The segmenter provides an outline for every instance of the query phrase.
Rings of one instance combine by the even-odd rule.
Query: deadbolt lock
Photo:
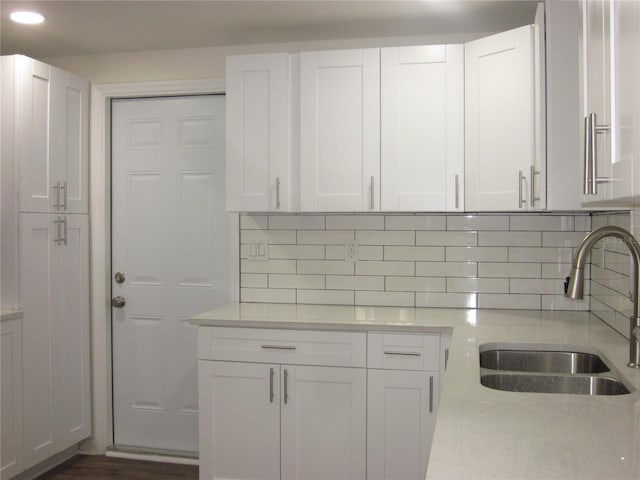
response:
[[[115,296],[117,297],[112,298],[111,305],[115,308],[120,308],[124,307],[126,303],[126,299],[124,297],[120,296]]]
[[[124,283],[126,279],[125,274],[122,272],[116,272],[114,276],[115,282],[119,284]]]

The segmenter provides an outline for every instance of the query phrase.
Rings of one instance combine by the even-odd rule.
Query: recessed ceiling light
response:
[[[36,12],[26,11],[17,11],[11,13],[10,18],[14,21],[18,23],[33,25],[38,24],[44,22],[44,16]]]

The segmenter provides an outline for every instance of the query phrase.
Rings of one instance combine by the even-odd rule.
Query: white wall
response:
[[[449,43],[462,43],[491,33],[479,34],[448,35],[409,37],[372,38],[366,39],[332,40],[219,47],[213,47],[137,52],[127,52],[108,54],[43,58],[44,62],[74,73],[94,83],[111,83],[216,78],[225,78],[225,59],[227,55],[249,53],[282,52],[294,53],[307,50],[350,48]]]

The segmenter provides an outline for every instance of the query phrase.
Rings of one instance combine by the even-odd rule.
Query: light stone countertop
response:
[[[506,392],[489,389],[479,383],[478,347],[482,344],[492,342],[547,343],[577,346],[598,351],[625,377],[627,384],[640,389],[640,371],[626,367],[628,356],[628,341],[591,314],[582,312],[408,308],[262,304],[231,304],[193,317],[190,322],[199,325],[366,331],[383,330],[451,333],[450,356],[444,379],[435,432],[426,479],[439,479],[612,479],[640,479],[640,390],[620,396],[597,396]]]

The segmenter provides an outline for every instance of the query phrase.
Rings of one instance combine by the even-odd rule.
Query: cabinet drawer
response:
[[[200,327],[198,335],[198,355],[200,359],[272,363],[283,363],[303,365],[314,365],[360,367],[366,367],[366,334],[361,332],[337,332],[221,327]]]
[[[407,334],[385,333],[368,333],[368,342],[367,368],[410,370],[439,370],[440,344],[440,334]]]

